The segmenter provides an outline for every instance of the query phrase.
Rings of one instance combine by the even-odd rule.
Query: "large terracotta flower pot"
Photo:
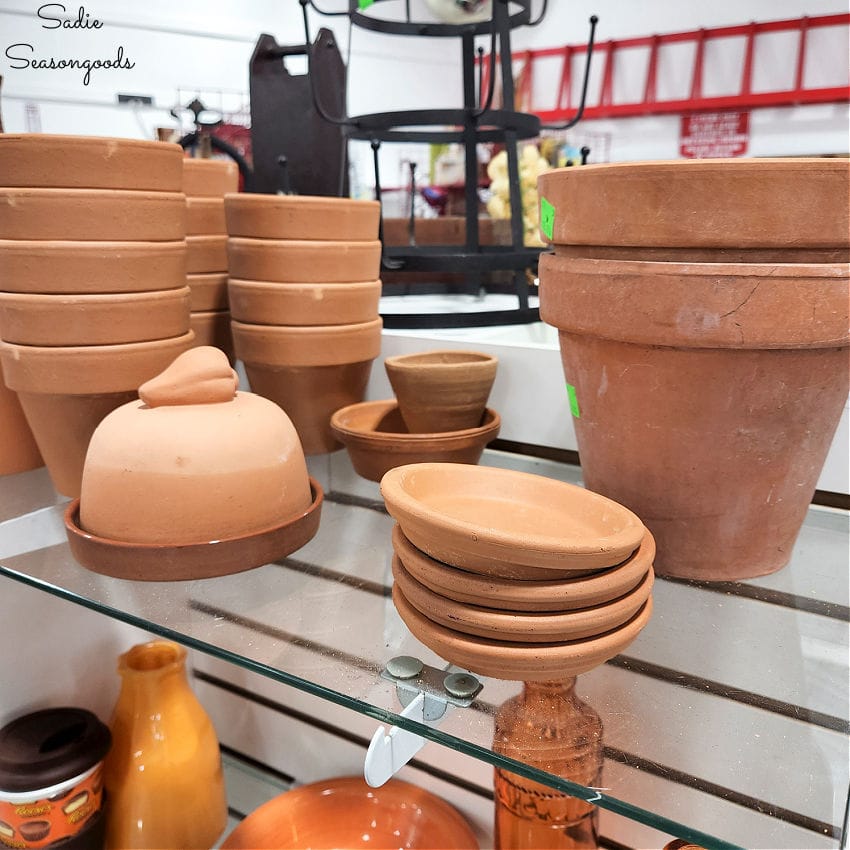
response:
[[[227,230],[230,236],[293,240],[338,240],[361,241],[378,239],[380,204],[376,201],[332,197],[254,194],[229,194],[225,199]]]
[[[66,294],[137,292],[179,288],[186,283],[186,243],[182,237],[173,241],[142,242],[114,241],[84,241],[0,240],[0,285],[4,291],[25,293]]]
[[[11,240],[49,240],[160,241],[181,240],[185,234],[185,197],[179,192],[149,192],[114,190],[1,188],[0,193],[0,235]]]
[[[145,341],[179,336],[189,331],[189,288],[185,286],[178,289],[133,293],[92,294],[76,295],[0,293],[0,336],[4,341],[27,345],[61,346],[114,344]]]
[[[182,162],[183,172],[183,191],[187,197],[222,197],[228,193],[237,192],[239,181],[239,170],[237,165],[233,160],[219,158],[213,159],[208,159],[184,157]]]
[[[659,546],[655,569],[661,574],[701,579],[729,580],[771,573],[787,563],[848,395],[850,283],[847,265],[701,264],[580,259],[543,255],[540,267],[541,317],[560,330],[561,355],[570,394],[584,478],[587,486],[633,509],[652,531]]]
[[[179,145],[159,142],[116,138],[40,134],[7,134],[0,136],[0,171],[3,187],[117,189],[148,191],[181,192],[183,151]]]
[[[230,308],[234,319],[247,323],[278,325],[334,325],[366,322],[377,318],[382,285],[380,280],[360,283],[282,283],[238,280],[231,277],[228,286]]]
[[[330,428],[330,418],[335,411],[364,399],[372,362],[380,353],[382,321],[378,320],[351,325],[323,326],[260,326],[232,321],[232,328],[236,355],[244,363],[251,389],[280,405],[294,422],[306,455],[322,454],[342,448]]]
[[[358,241],[280,240],[231,237],[228,242],[229,271],[232,277],[240,279],[275,282],[310,283],[359,282],[379,279],[381,247],[380,241]]]
[[[138,386],[163,370],[177,355],[191,346],[194,335],[190,332],[175,338],[121,345],[65,347],[23,346],[0,342],[0,356],[6,385],[17,392],[23,409],[57,491],[71,497],[79,495],[84,459],[91,435],[101,420],[115,408],[134,399]]]
[[[25,417],[16,393],[7,388],[0,374],[0,475],[7,475],[26,471],[43,466],[44,462]]]
[[[187,273],[192,274],[203,274],[227,271],[228,267],[227,252],[227,235],[200,235],[186,237],[187,249]]]

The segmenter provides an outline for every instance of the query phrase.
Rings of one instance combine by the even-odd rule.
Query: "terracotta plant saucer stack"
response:
[[[445,660],[483,676],[522,681],[553,680],[578,675],[617,655],[634,640],[651,616],[654,548],[653,537],[634,514],[617,503],[582,488],[527,473],[463,464],[427,463],[400,466],[385,474],[380,486],[388,510],[398,523],[393,532],[393,601],[412,634]]]
[[[183,159],[183,191],[186,196],[187,282],[190,289],[191,326],[195,334],[195,344],[217,347],[226,352],[232,364],[234,358],[227,290],[227,235],[224,206],[224,194],[238,192],[239,169],[232,160],[192,158]]]
[[[134,396],[139,385],[157,373],[191,343],[185,259],[185,200],[182,193],[182,151],[178,145],[133,140],[46,135],[0,135],[0,286],[0,356],[6,385],[16,392],[57,491],[68,496],[78,495],[85,451],[94,428],[107,413]]]
[[[541,318],[559,329],[560,349],[586,485],[633,509],[643,518],[658,542],[658,574],[709,580],[735,580],[775,572],[788,562],[847,398],[850,381],[850,167],[846,159],[677,160],[560,169],[539,177],[543,231],[555,249],[540,262]]]
[[[386,358],[385,367],[397,400],[360,402],[337,411],[330,421],[337,438],[346,446],[356,472],[368,480],[379,481],[388,470],[400,465],[428,462],[478,463],[486,445],[498,436],[501,420],[498,413],[485,407],[495,378],[498,362],[495,356],[471,351],[438,350]]]
[[[381,245],[378,239],[379,203],[339,198],[248,194],[232,194],[224,198],[228,229],[229,295],[236,355],[244,363],[252,390],[278,403],[293,420],[307,455],[321,454],[341,448],[329,425],[333,411],[363,400],[373,360],[380,354],[382,322],[377,311],[381,287],[379,276]]]

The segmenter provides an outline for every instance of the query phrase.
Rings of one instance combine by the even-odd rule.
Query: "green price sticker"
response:
[[[360,11],[362,11],[370,7],[376,0],[358,0],[358,7]]]
[[[567,382],[566,387],[571,412],[574,418],[580,418],[580,410],[576,394],[576,390],[574,386]]]
[[[554,230],[555,208],[547,199],[541,196],[540,199],[540,228],[548,240],[552,241]]]

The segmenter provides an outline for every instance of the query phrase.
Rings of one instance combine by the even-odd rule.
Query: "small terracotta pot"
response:
[[[7,388],[0,373],[0,476],[22,472],[41,467],[44,463],[22,409],[16,393]]]
[[[239,183],[239,170],[237,164],[229,159],[207,159],[184,157],[182,161],[182,185],[183,191],[187,197],[222,197],[228,193],[237,192]]]
[[[541,238],[557,244],[705,248],[845,248],[850,246],[848,195],[850,191],[850,171],[845,160],[824,158],[754,159],[741,158],[605,164],[553,170],[538,177],[539,195],[554,207],[553,238],[541,231]]]
[[[178,289],[137,293],[72,295],[0,293],[0,335],[4,341],[24,345],[51,346],[102,345],[147,341],[179,336],[189,331],[189,289],[185,286]]]
[[[225,353],[231,364],[235,363],[235,356],[233,338],[231,331],[231,319],[229,310],[217,310],[213,311],[197,311],[189,314],[189,324],[195,335],[194,346],[211,346],[219,349]]]
[[[230,236],[292,240],[325,240],[368,241],[377,239],[380,213],[380,205],[377,201],[330,197],[256,194],[243,193],[225,196],[227,231]]]
[[[498,436],[501,420],[494,410],[486,410],[479,427],[436,434],[411,434],[402,420],[395,400],[358,403],[336,411],[331,418],[331,429],[339,441],[346,446],[355,471],[368,480],[379,481],[388,470],[403,464],[438,461],[475,464],[479,461],[485,446]]]
[[[377,241],[312,241],[257,239],[230,237],[228,243],[229,270],[232,277],[239,279],[272,282],[307,283],[360,282],[379,279],[381,243]]]
[[[151,291],[178,288],[186,283],[186,244],[183,238],[177,241],[143,242],[0,240],[0,285],[4,291],[51,294],[83,294]]]
[[[787,563],[848,395],[850,283],[846,266],[743,265],[631,262],[569,259],[544,254],[540,266],[541,316],[559,329],[564,372],[573,394],[574,422],[586,485],[638,511],[658,542],[657,573],[710,580],[733,580],[774,572]]]
[[[492,355],[470,351],[430,351],[421,353],[388,357],[384,363],[390,383],[397,398],[402,418],[412,433],[432,433],[478,427],[496,375],[498,360]]]
[[[200,236],[188,236],[186,240],[187,246],[187,273],[192,274],[205,274],[226,272],[228,268],[227,249],[227,237],[223,235],[204,235]]]
[[[224,199],[209,197],[187,197],[186,202],[187,211],[186,224],[186,232],[188,236],[209,235],[226,235],[227,231],[224,210]]]
[[[8,187],[106,189],[172,192],[181,192],[183,151],[179,145],[159,142],[118,138],[39,134],[5,134],[0,137],[0,170],[3,185]]]
[[[381,282],[320,284],[247,281],[231,278],[228,285],[230,309],[234,319],[247,323],[278,325],[335,325],[367,322],[378,317],[378,309],[382,286]]]
[[[134,398],[137,387],[164,369],[177,355],[191,346],[193,335],[189,332],[177,338],[119,345],[64,347],[39,347],[0,343],[0,355],[6,385],[17,392],[23,409],[57,491],[71,498],[79,495],[85,452],[94,429],[109,412]]]
[[[0,231],[6,239],[23,240],[169,241],[182,239],[185,234],[185,197],[177,192],[149,192],[112,190],[0,188]]]
[[[206,274],[187,275],[186,282],[190,290],[190,308],[192,312],[229,310],[228,294],[228,277],[226,273],[210,273]]]

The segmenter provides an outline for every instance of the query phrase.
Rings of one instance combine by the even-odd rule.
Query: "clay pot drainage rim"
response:
[[[66,532],[72,553],[81,565],[95,572],[117,578],[153,581],[192,580],[234,574],[265,565],[274,560],[287,556],[310,541],[318,530],[323,500],[323,489],[311,476],[310,483],[312,503],[303,513],[288,518],[279,525],[241,536],[195,544],[173,545],[129,543],[102,538],[89,533],[79,525],[79,498],[70,502],[64,513]]]

